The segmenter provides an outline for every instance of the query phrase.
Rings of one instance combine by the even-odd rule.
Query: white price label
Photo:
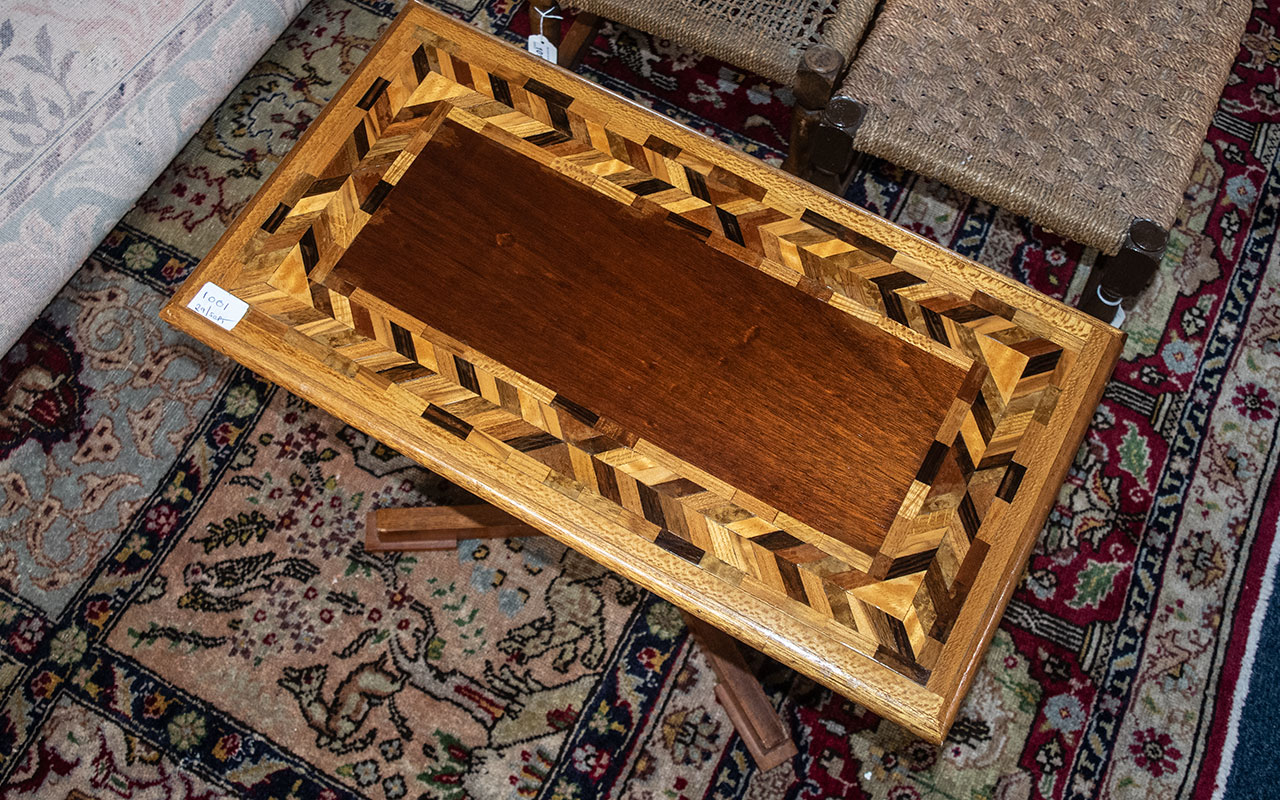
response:
[[[557,49],[546,36],[539,34],[533,34],[528,39],[528,51],[537,56],[553,63],[557,63]]]
[[[189,303],[187,307],[228,331],[232,330],[247,312],[249,307],[247,303],[211,282],[206,282]]]

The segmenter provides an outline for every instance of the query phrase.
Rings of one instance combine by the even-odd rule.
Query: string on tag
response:
[[[556,13],[559,9],[554,5],[549,8],[544,10],[535,6],[534,9],[539,14],[537,35],[544,35],[544,20],[549,19],[555,19],[562,20],[563,18],[560,14]]]

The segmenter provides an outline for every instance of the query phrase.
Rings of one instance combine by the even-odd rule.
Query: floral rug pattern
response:
[[[753,663],[792,729],[801,753],[770,773],[758,773],[713,695],[714,678],[674,608],[547,539],[467,542],[455,553],[369,554],[361,546],[364,515],[378,506],[469,502],[462,490],[158,322],[156,312],[357,65],[399,4],[358,0],[315,0],[229,96],[180,155],[0,363],[0,798],[634,798],[874,798],[878,800],[1209,797],[1218,778],[1242,643],[1276,533],[1280,362],[1280,268],[1274,268],[1280,199],[1280,51],[1276,10],[1258,9],[1201,154],[1160,275],[1130,316],[1126,350],[948,742],[936,748],[760,656]],[[787,89],[612,23],[590,44],[582,74],[766,160],[781,159],[789,114]],[[1002,211],[874,159],[863,160],[848,197],[855,202],[1061,299],[1077,295],[1095,254]],[[516,43],[529,33],[524,8],[506,0],[477,0],[443,8]]]

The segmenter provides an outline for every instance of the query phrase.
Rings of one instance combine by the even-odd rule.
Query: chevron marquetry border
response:
[[[365,112],[340,151],[319,174],[300,177],[246,245],[236,295],[345,359],[344,372],[380,387],[428,421],[732,584],[838,636],[853,647],[922,684],[927,680],[987,551],[995,521],[1013,499],[1024,474],[1018,447],[1049,418],[1075,353],[1048,340],[1044,323],[979,291],[947,282],[926,267],[813,211],[775,208],[766,189],[652,136],[638,143],[609,128],[607,115],[535,80],[494,74],[456,57],[457,46],[419,27],[417,45],[369,85],[355,105]],[[517,373],[330,275],[334,266],[444,120],[456,121],[619,202],[656,211],[716,249],[966,370],[967,377],[878,552],[862,552],[815,530]]]

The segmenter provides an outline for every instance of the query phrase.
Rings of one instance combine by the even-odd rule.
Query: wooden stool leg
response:
[[[1131,224],[1121,249],[1115,256],[1099,256],[1078,304],[1080,309],[1102,320],[1118,327],[1123,323],[1124,315],[1121,301],[1134,299],[1142,292],[1154,276],[1167,246],[1168,232],[1154,221],[1140,218]]]
[[[367,518],[365,548],[369,551],[417,551],[454,549],[460,539],[477,538],[510,538],[541,535],[540,531],[522,522],[490,504],[478,505],[380,509],[370,512]]]
[[[789,153],[783,165],[784,170],[802,177],[811,157],[811,139],[835,88],[835,84],[844,68],[844,56],[836,49],[824,44],[816,44],[805,51],[801,58],[793,88],[795,97],[792,120]]]
[[[843,196],[851,181],[856,153],[853,143],[855,134],[865,116],[866,110],[864,105],[846,96],[836,95],[828,104],[817,127],[812,131],[808,162],[800,176],[837,196]]]
[[[588,47],[594,40],[602,22],[598,16],[584,11],[577,14],[568,30],[564,35],[557,52],[557,59],[559,66],[573,71],[578,66]]]
[[[682,612],[686,623],[695,639],[703,650],[717,677],[716,695],[760,770],[767,771],[794,757],[798,751],[785,724],[773,707],[758,680],[748,669],[737,642],[733,637],[686,612]]]

